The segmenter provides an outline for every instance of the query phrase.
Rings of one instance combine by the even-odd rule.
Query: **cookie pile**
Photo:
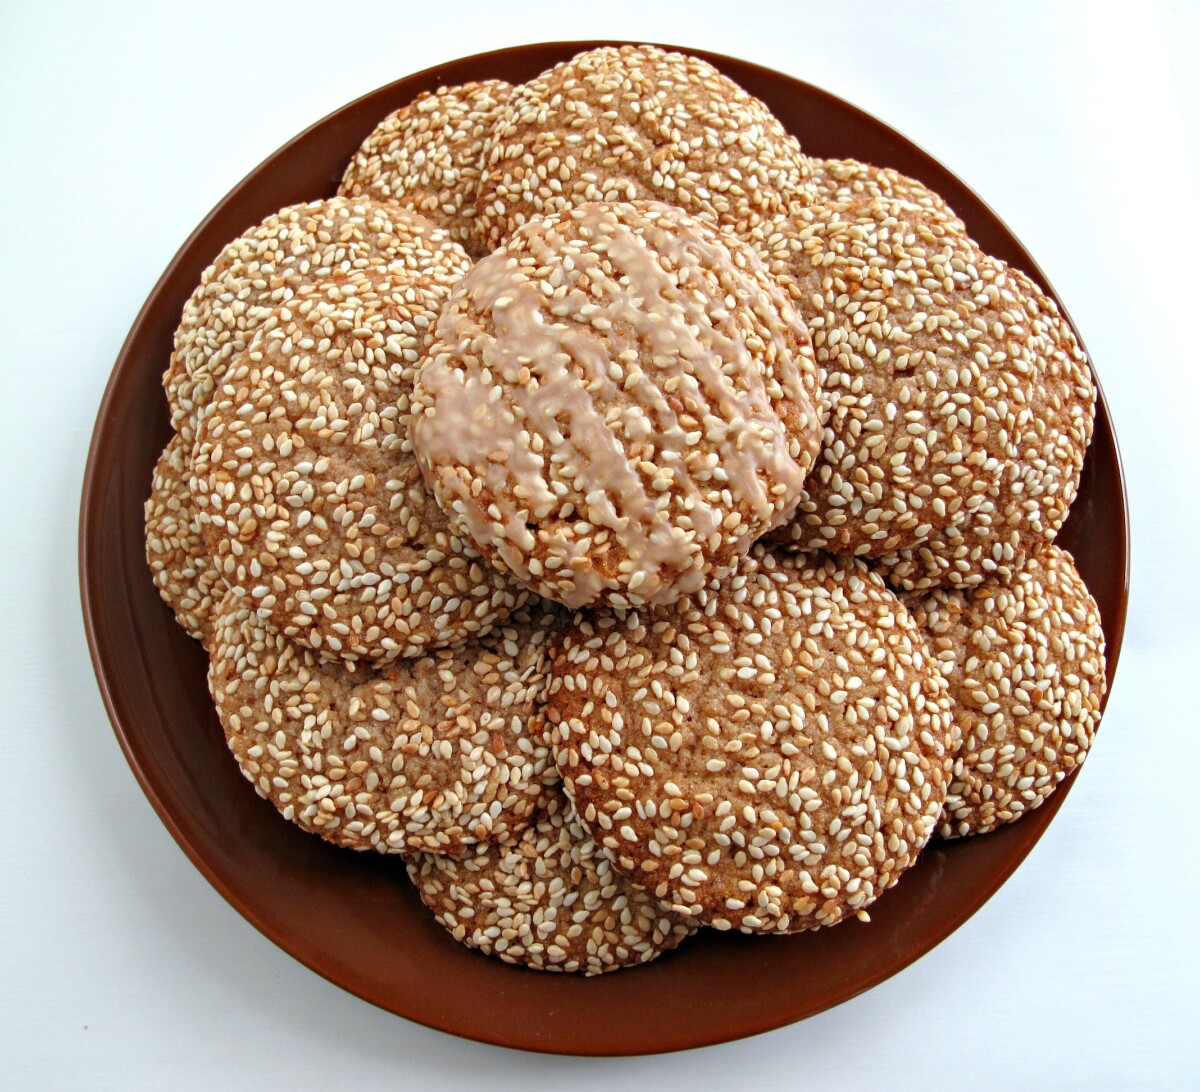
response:
[[[344,848],[401,855],[422,899],[455,939],[516,964],[591,975],[651,960],[702,927],[774,934],[829,926],[866,912],[934,839],[982,834],[1038,806],[1085,757],[1099,718],[1106,668],[1098,610],[1068,554],[1053,544],[1078,488],[1097,397],[1088,361],[1053,301],[1025,275],[982,251],[942,197],[892,169],[808,157],[764,105],[700,60],[650,47],[592,49],[516,88],[495,80],[427,93],[383,120],[349,163],[338,196],[280,210],[224,248],[186,304],[164,381],[175,434],[157,464],[146,509],[147,560],[162,596],[210,655],[209,685],[230,749],[248,781],[290,821]]]

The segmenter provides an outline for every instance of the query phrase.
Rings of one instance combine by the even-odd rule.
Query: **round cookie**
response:
[[[908,599],[915,618],[926,632],[932,655],[948,684],[961,743],[956,753],[940,831],[945,838],[986,832],[1039,806],[1068,774],[1084,761],[1100,718],[1100,705],[1106,690],[1105,644],[1098,610],[1069,553],[1051,545],[1026,561],[1007,583],[991,582],[965,591],[941,589]]]
[[[475,230],[476,201],[485,140],[513,87],[502,80],[489,80],[422,93],[415,101],[389,114],[368,136],[348,166],[338,191],[340,195],[396,202],[447,229],[451,237],[476,258],[488,251],[481,233]]]
[[[478,200],[479,221],[492,250],[504,242],[526,221],[588,202],[657,199],[673,205],[739,235],[809,200],[810,169],[797,140],[786,132],[765,105],[700,59],[647,46],[603,47],[585,52],[515,89],[501,111],[487,143]]]
[[[588,829],[623,872],[676,910],[721,929],[787,933],[827,925],[863,911],[911,865],[935,829],[944,802],[952,734],[945,684],[930,661],[920,632],[899,600],[861,561],[772,553],[758,545],[732,575],[667,611],[581,616],[563,636],[546,697],[546,721],[565,788]]]
[[[1011,532],[1036,543],[1054,535],[1076,491],[1094,413],[1094,387],[1083,355],[1062,352],[1041,316],[1044,297],[1022,276],[984,254],[942,214],[911,204],[857,193],[831,204],[815,205],[792,222],[790,239],[776,236],[777,258],[790,274],[810,328],[829,409],[822,450],[792,521],[771,539],[800,547],[873,557],[913,548],[944,534],[1002,540]]]
[[[527,592],[487,565],[451,527],[424,484],[408,438],[409,399],[421,344],[448,292],[444,285],[396,268],[361,271],[298,289],[294,297],[264,320],[250,346],[231,361],[202,418],[194,450],[192,486],[199,518],[218,571],[281,633],[321,652],[323,657],[384,663],[486,632],[523,601]]]
[[[890,585],[910,592],[945,585],[964,588],[975,586],[989,579],[1009,580],[1022,569],[1031,552],[1036,552],[1055,537],[1077,493],[1086,449],[1092,436],[1095,407],[1095,387],[1087,357],[1053,299],[1021,272],[1009,269],[1009,273],[1025,307],[1027,325],[1040,349],[1043,371],[1041,397],[1071,410],[1065,443],[1056,454],[1062,461],[1056,466],[1048,460],[1033,466],[1046,474],[1042,484],[1049,487],[1036,504],[1027,503],[1014,487],[1001,495],[1003,503],[987,503],[965,510],[962,518],[915,547],[887,553],[877,559],[876,569]]]
[[[175,435],[163,451],[154,470],[151,493],[144,506],[147,562],[160,595],[173,611],[178,622],[193,638],[207,644],[211,636],[213,613],[226,589],[205,547],[196,515],[189,486],[190,445]]]
[[[812,174],[811,190],[814,204],[831,203],[845,200],[855,195],[903,201],[943,215],[962,234],[966,234],[966,227],[941,196],[916,179],[907,176],[892,168],[878,167],[852,159],[823,159],[809,157]]]
[[[674,913],[630,883],[614,869],[557,791],[548,798],[536,821],[508,844],[490,846],[461,859],[423,854],[408,861],[408,871],[424,902],[456,940],[512,963],[540,970],[595,975],[650,961],[680,943],[697,927],[693,922]]]
[[[247,780],[288,819],[340,846],[387,853],[417,850],[450,854],[514,836],[528,824],[556,774],[541,729],[541,704],[548,666],[547,647],[562,615],[541,605],[516,615],[484,638],[373,670],[325,663],[310,651],[268,629],[247,601],[231,590],[220,605],[211,650],[209,684],[229,746]]]
[[[448,287],[469,268],[470,260],[445,230],[400,207],[363,198],[337,197],[284,208],[227,245],[205,273],[185,306],[174,339],[174,349],[163,380],[170,406],[172,425],[189,443],[193,440],[196,422],[232,357],[246,349],[260,325],[275,307],[288,301],[300,286],[368,267],[392,267],[422,274]]]
[[[417,379],[410,431],[414,449],[452,526],[471,538],[486,558],[538,592],[573,607],[606,603],[619,608],[671,601],[729,567],[757,537],[789,516],[820,441],[819,419],[811,397],[818,381],[806,327],[750,248],[667,205],[649,203],[585,205],[524,225],[502,250],[480,261],[456,287],[441,314]]]

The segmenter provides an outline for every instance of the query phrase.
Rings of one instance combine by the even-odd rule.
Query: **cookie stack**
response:
[[[1036,807],[1088,753],[1105,688],[1099,613],[1069,555],[1052,544],[1076,493],[1093,422],[1095,390],[1086,357],[1051,299],[1024,275],[983,252],[939,195],[886,167],[810,159],[763,105],[701,60],[648,47],[590,50],[517,88],[494,80],[428,93],[384,119],[349,164],[337,197],[283,209],[224,248],[186,304],[164,380],[175,433],[156,467],[146,511],[147,555],[155,583],[183,627],[209,650],[209,685],[230,749],[248,780],[286,819],[347,849],[401,854],[423,900],[455,939],[526,967],[594,974],[649,961],[701,927],[775,933],[830,926],[866,912],[935,838],[981,834]]]

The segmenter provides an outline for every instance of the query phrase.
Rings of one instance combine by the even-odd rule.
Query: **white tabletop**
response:
[[[336,1080],[336,1086],[539,1087],[698,1087],[743,1084],[924,1088],[1197,1086],[1200,1081],[1197,772],[1200,582],[1196,577],[1199,365],[1195,326],[1198,193],[1197,14],[1187,1],[1129,4],[1119,20],[1092,4],[661,3],[506,5],[493,3],[245,5],[212,1],[124,10],[120,4],[6,5],[0,19],[0,346],[8,395],[0,401],[3,572],[0,651],[7,694],[2,752],[8,773],[0,891],[0,1084],[15,1088],[287,1088]],[[573,1060],[509,1052],[435,1033],[377,1010],[322,980],[273,946],[222,900],[178,849],[138,789],[109,728],[85,651],[75,569],[77,503],[89,435],[111,364],[141,303],[190,228],[261,158],[312,121],[363,92],[441,60],[526,41],[600,37],[660,40],[738,55],[817,83],[880,116],[932,152],[984,196],[1037,256],[1085,336],[1108,394],[1125,459],[1134,523],[1133,595],[1119,677],[1094,751],[1061,815],[1015,876],[970,922],[922,960],[864,996],[809,1021],[745,1041],[652,1059]]]

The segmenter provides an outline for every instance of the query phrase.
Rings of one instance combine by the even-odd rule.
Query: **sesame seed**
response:
[[[482,171],[485,141],[513,88],[503,81],[490,80],[423,93],[416,100],[388,115],[369,135],[347,167],[338,194],[397,203],[443,227],[472,256],[482,256],[489,248],[475,224],[479,179]]]
[[[478,554],[455,532],[427,489],[413,455],[406,448],[409,405],[416,367],[403,350],[424,339],[388,333],[394,324],[415,326],[416,317],[431,320],[449,290],[398,265],[385,271],[353,271],[336,280],[298,286],[289,302],[264,319],[247,351],[233,356],[202,415],[192,453],[191,486],[200,528],[226,582],[248,589],[259,610],[285,635],[321,651],[325,659],[381,663],[486,633],[529,596],[499,572],[477,566]],[[251,578],[252,566],[275,575],[271,586]],[[452,254],[458,247],[444,239],[440,245]],[[474,566],[477,578],[463,575]]]
[[[1050,299],[1025,276],[980,251],[941,202],[921,197],[910,180],[849,164],[833,165],[836,185],[819,189],[822,200],[753,235],[772,270],[788,283],[811,328],[829,414],[822,451],[792,520],[772,536],[778,543],[882,559],[884,576],[902,588],[979,582],[987,571],[1010,573],[1029,547],[1051,538],[1061,525],[1077,487],[1093,421],[1095,394],[1086,358]],[[1003,562],[990,563],[998,547]]]
[[[649,961],[681,943],[699,924],[674,912],[628,882],[589,835],[563,795],[551,792],[533,823],[511,841],[483,848],[459,858],[424,853],[409,860],[408,871],[421,897],[443,927],[459,941],[510,962],[540,970],[599,974]]]
[[[1085,758],[1093,738],[1106,685],[1104,642],[1098,609],[1067,552],[1053,545],[1029,556],[1010,578],[967,589],[938,589],[908,597],[913,614],[926,633],[935,664],[947,681],[961,744],[957,748],[941,826],[944,838],[984,832],[1016,819],[1042,803]]]
[[[557,775],[542,728],[542,708],[552,638],[564,619],[548,604],[521,610],[493,633],[451,649],[440,649],[375,670],[325,663],[315,653],[270,630],[242,594],[229,590],[216,613],[211,651],[210,684],[228,744],[248,778],[261,783],[265,795],[297,822],[338,845],[381,852],[414,850],[449,852],[510,837],[529,824]]]
[[[654,874],[664,885],[654,891],[674,909],[719,927],[775,933],[830,924],[872,902],[912,863],[933,832],[943,805],[953,733],[945,682],[926,652],[919,629],[897,598],[861,561],[773,553],[756,545],[729,575],[665,608],[579,614],[563,636],[548,685],[546,715],[564,781],[588,828],[630,878]],[[847,868],[846,845],[863,850],[860,863],[831,885],[829,870]],[[695,668],[668,685],[668,667],[687,658]],[[620,711],[622,727],[595,717],[595,709]],[[812,891],[827,891],[824,902],[795,904]],[[861,669],[868,662],[884,668],[874,675]],[[823,623],[812,633],[807,620],[817,615]]]

